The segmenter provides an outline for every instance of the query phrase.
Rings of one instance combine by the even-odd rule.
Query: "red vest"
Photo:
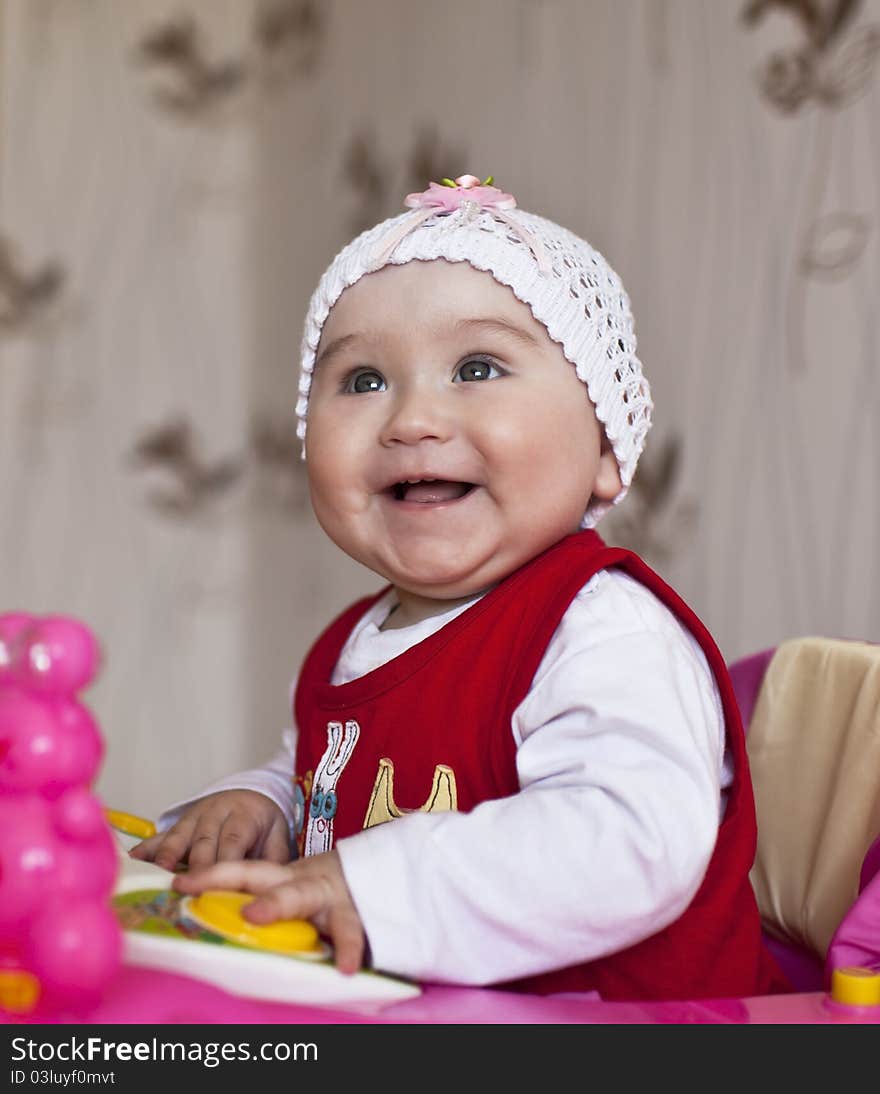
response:
[[[376,670],[339,687],[329,683],[338,656],[353,627],[377,596],[359,601],[337,618],[312,646],[301,671],[294,706],[298,735],[296,767],[306,806],[300,851],[307,854],[329,849],[334,841],[411,810],[451,807],[465,813],[481,802],[518,793],[511,716],[526,694],[550,640],[575,595],[594,573],[617,566],[654,591],[698,640],[718,681],[736,773],[714,851],[700,889],[680,919],[646,940],[607,957],[502,986],[542,993],[597,989],[605,999],[682,999],[743,996],[791,990],[762,944],[758,911],[748,876],[756,849],[755,812],[742,724],[724,660],[705,627],[681,599],[638,556],[619,548],[607,547],[594,531],[570,535],[515,572],[440,630]]]

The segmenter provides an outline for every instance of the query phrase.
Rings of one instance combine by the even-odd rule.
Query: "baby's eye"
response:
[[[350,393],[364,393],[385,390],[385,379],[378,371],[371,369],[362,369],[348,376],[343,385],[343,391]]]
[[[469,358],[459,366],[456,375],[456,379],[465,382],[483,381],[493,379],[503,374],[495,363],[489,359],[479,358]]]

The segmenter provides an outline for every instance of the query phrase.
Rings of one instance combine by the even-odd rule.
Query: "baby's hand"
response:
[[[290,861],[289,835],[287,822],[281,809],[267,796],[252,790],[231,790],[208,795],[193,803],[172,827],[134,846],[129,852],[132,858],[149,860],[166,869],[173,870],[180,863],[188,862],[190,869],[218,863],[258,857],[278,864]]]
[[[179,875],[174,879],[173,888],[182,893],[194,895],[210,889],[226,889],[261,894],[241,912],[253,924],[263,925],[285,919],[308,919],[333,942],[336,968],[347,975],[356,972],[363,964],[366,941],[364,930],[344,877],[338,852],[331,851],[301,859],[284,866],[268,862],[225,862],[206,869]]]

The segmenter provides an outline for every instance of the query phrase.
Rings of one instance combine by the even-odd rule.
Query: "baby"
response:
[[[338,968],[349,973],[364,964],[413,978],[552,992],[596,990],[607,999],[663,999],[750,995],[789,988],[764,949],[749,873],[755,850],[755,818],[743,731],[723,659],[705,628],[677,595],[633,553],[605,545],[592,526],[627,493],[650,424],[651,398],[639,361],[627,294],[604,258],[575,234],[517,207],[512,196],[468,174],[406,198],[411,211],[362,233],[333,260],[312,298],[306,321],[297,412],[315,515],[332,541],[388,583],[334,620],[310,649],[294,688],[294,729],[268,767],[231,777],[161,817],[160,833],[131,852],[170,868],[189,862],[174,886],[185,894],[223,887],[260,894],[244,912],[253,923],[307,917],[333,941]]]

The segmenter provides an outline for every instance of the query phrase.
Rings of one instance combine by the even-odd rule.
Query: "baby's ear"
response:
[[[603,501],[612,501],[619,493],[622,488],[619,466],[610,443],[605,436],[603,430],[600,455],[592,490],[593,497]]]

